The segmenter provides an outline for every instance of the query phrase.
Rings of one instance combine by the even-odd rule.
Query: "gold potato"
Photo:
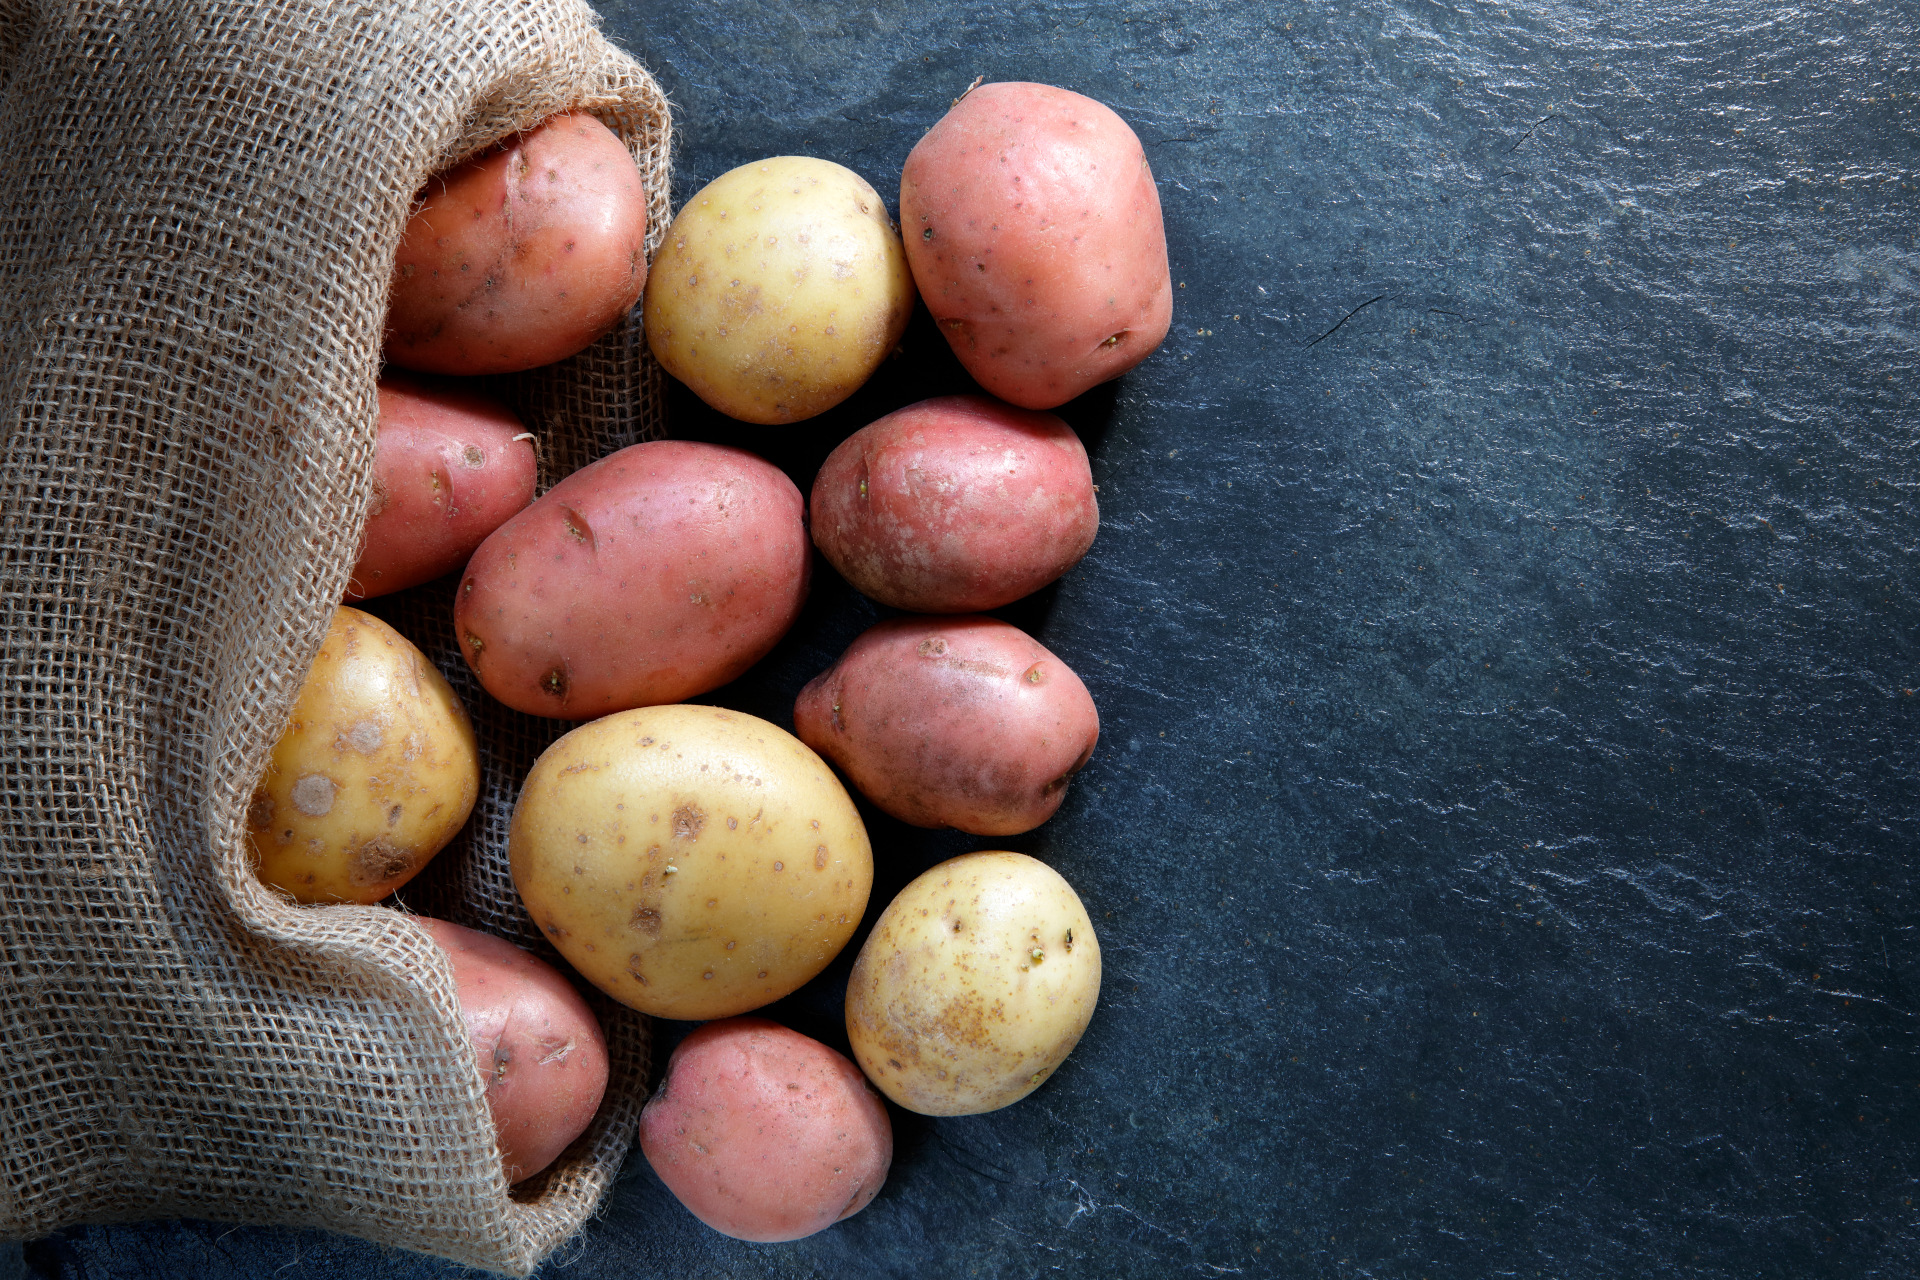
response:
[[[513,880],[535,923],[576,970],[608,995],[649,1015],[702,1021],[744,1013],[785,996],[819,973],[844,947],[864,913],[872,879],[871,847],[856,808],[827,765],[800,741],[763,719],[710,706],[668,705],[626,711],[589,722],[555,742],[534,764],[515,809],[508,846]]]
[[[878,192],[857,173],[826,160],[788,155],[741,166],[721,176],[693,197],[677,216],[655,257],[644,299],[645,336],[661,365],[714,409],[748,423],[777,424],[809,418],[833,407],[860,387],[900,341],[917,297],[899,235]]]
[[[846,996],[846,1024],[855,1058],[871,1082],[897,1104],[925,1115],[963,1115],[992,1111],[1018,1101],[1039,1086],[1071,1052],[1088,1024],[1099,995],[1101,954],[1089,916],[1071,886],[1047,865],[1019,853],[990,850],[942,862],[910,883],[883,912],[854,964]]]
[[[258,875],[303,903],[379,901],[406,883],[457,834],[477,799],[479,777],[475,736],[459,696],[413,644],[377,617],[340,606],[249,808],[248,823]]]

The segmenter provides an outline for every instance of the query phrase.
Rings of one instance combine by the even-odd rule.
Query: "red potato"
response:
[[[1139,139],[1117,114],[1089,97],[1031,82],[982,85],[962,97],[911,151],[902,174],[900,218],[909,263],[920,293],[962,364],[988,392],[1018,406],[1035,409],[1053,408],[1136,365],[1163,340],[1171,323],[1172,297],[1166,241],[1157,191]]]
[[[345,599],[355,601],[388,594],[457,571],[486,536],[533,499],[537,457],[521,423],[503,403],[467,389],[427,383],[400,375],[387,375],[378,384],[380,415],[374,470],[374,491],[360,556],[350,576]]]
[[[1099,732],[1098,711],[1080,678],[1062,661],[1017,628],[987,617],[907,618],[886,621],[861,635],[835,665],[803,688],[794,710],[796,736],[839,768],[856,789],[889,814],[918,827],[953,827],[977,835],[1009,835],[1032,830],[1057,811],[1070,780],[1091,757]]]
[[[503,704],[531,714],[578,720],[642,706],[679,702],[731,681],[766,654],[795,621],[807,593],[810,557],[801,494],[783,472],[746,451],[695,442],[661,441],[630,446],[572,474],[490,536],[470,560],[456,597],[455,622],[463,653],[484,687]]]
[[[644,1153],[663,1183],[700,1221],[730,1237],[759,1242],[791,1241],[809,1236],[862,1210],[880,1190],[892,1161],[892,1133],[886,1109],[853,1062],[825,1045],[763,1018],[740,1017],[705,1024],[690,1034],[672,1053],[663,1084],[642,1112],[639,1138]]]
[[[602,1100],[608,1080],[609,1062],[604,1036],[590,1008],[559,971],[498,937],[436,919],[415,917],[449,959],[459,1002],[486,1086],[487,1097],[509,1183],[519,1182],[547,1168],[588,1127]]]
[[[549,364],[575,354],[612,328],[640,299],[645,282],[646,195],[638,169],[620,139],[590,114],[561,114],[431,181],[423,191],[396,256],[385,340],[387,360],[415,371],[469,375],[512,372]]]
[[[976,613],[1010,603],[1053,581],[1084,556],[1095,538],[1099,518],[1087,453],[1075,433],[1055,415],[1016,409],[982,396],[954,396],[923,401],[882,418],[850,436],[826,459],[813,484],[810,509],[813,539],[830,563],[857,588],[880,603],[919,613]]]

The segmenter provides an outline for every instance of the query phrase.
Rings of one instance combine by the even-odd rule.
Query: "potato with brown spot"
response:
[[[811,979],[845,946],[864,913],[872,879],[871,848],[854,804],[825,762],[790,734],[756,717],[707,706],[671,705],[620,712],[583,725],[555,742],[533,765],[515,808],[508,848],[514,884],[545,935],[583,976],[614,998],[648,1014],[692,1021],[731,1016],[778,1000]]]
[[[969,373],[992,395],[1028,409],[1051,409],[1138,364],[1162,342],[1170,327],[1173,293],[1165,231],[1156,186],[1139,139],[1117,113],[1091,98],[1051,85],[1013,82],[982,85],[966,94],[915,146],[903,166],[900,193],[901,220],[912,273],[938,328]]]
[[[415,918],[448,957],[462,1013],[477,1059],[508,1180],[517,1183],[547,1168],[589,1125],[603,1098],[609,1074],[609,1056],[601,1029],[587,1003],[560,972],[532,955],[493,935],[431,918]]]
[[[260,879],[305,903],[377,902],[406,883],[459,832],[477,798],[479,778],[475,737],[459,697],[412,643],[377,618],[344,605],[336,615],[248,809],[246,821]]]
[[[938,865],[910,883],[882,913],[856,961],[846,990],[846,1023],[855,1058],[874,1085],[900,1106],[927,1115],[962,1115],[994,1110],[1020,1100],[1044,1082],[1070,1053],[1092,1018],[1101,980],[1100,948],[1086,910],[1069,884],[1048,866],[1020,853],[993,851],[965,855]]]
[[[535,715],[578,720],[639,706],[682,701],[734,680],[771,649],[797,618],[808,591],[811,558],[801,494],[784,472],[744,450],[690,441],[652,441],[624,448],[568,476],[493,533],[472,556],[457,591],[454,618],[465,658],[487,691],[509,707]]]
[[[374,490],[358,561],[349,577],[347,601],[383,596],[456,571],[493,530],[533,500],[536,467],[531,438],[506,404],[468,388],[388,372],[378,383],[380,414],[374,466]]]

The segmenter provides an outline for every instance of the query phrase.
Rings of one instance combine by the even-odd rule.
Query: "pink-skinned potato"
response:
[[[796,736],[832,763],[868,799],[894,817],[921,828],[951,827],[977,835],[1012,835],[1036,828],[1058,809],[1071,779],[1089,760],[1099,735],[1098,712],[1083,682],[1066,664],[1022,631],[992,618],[964,615],[953,617],[906,617],[883,622],[859,636],[834,666],[803,687],[794,710]]]
[[[519,1182],[544,1170],[588,1127],[604,1096],[609,1074],[608,1052],[601,1029],[586,1002],[559,972],[530,954],[493,935],[432,918],[415,917],[449,959],[460,1007],[474,1048],[509,1183]]]
[[[419,372],[472,375],[514,372],[556,362],[582,350],[613,327],[641,298],[646,278],[647,199],[639,170],[618,136],[588,113],[559,114],[444,174],[437,175],[423,188],[396,255],[384,346],[388,361]]]
[[[1062,88],[1030,83],[995,83],[968,92],[920,141],[906,159],[901,182],[900,219],[908,261],[922,297],[959,360],[987,392],[1031,410],[1053,408],[1135,366],[1160,344],[1171,325],[1172,295],[1165,232],[1156,187],[1139,138],[1115,112],[1095,100]]]
[[[467,388],[388,373],[378,382],[379,416],[372,499],[359,558],[351,574],[345,598],[350,602],[385,595],[457,571],[488,534],[532,501],[536,477],[536,454],[520,420],[500,401]]]
[[[738,1017],[704,1024],[689,1035],[672,1053],[662,1085],[643,1110],[639,1134],[643,1152],[664,1184],[701,1222],[730,1237],[759,1242],[791,1241],[809,1236],[862,1210],[880,1190],[890,1166],[893,1135],[885,1107],[854,1063],[827,1046],[763,1018]]]
[[[680,702],[731,681],[766,654],[790,628],[805,600],[811,568],[802,496],[784,472],[744,450],[696,442],[658,441],[629,446],[568,476],[492,534],[473,555],[457,589],[454,621],[464,656],[486,690],[508,707],[546,717],[583,720],[637,707]]]
[[[887,415],[850,436],[829,455],[814,481],[810,503],[812,537],[824,556],[852,585],[882,604],[917,613],[970,613],[999,608],[1057,579],[1084,556],[1096,536],[1099,517],[1087,453],[1073,430],[1053,414],[1018,409],[983,396],[953,396],[927,400]]]

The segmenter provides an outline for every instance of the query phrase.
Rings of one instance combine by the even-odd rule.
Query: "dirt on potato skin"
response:
[[[414,872],[421,860],[417,851],[400,846],[385,836],[376,836],[363,842],[351,853],[349,879],[356,887],[369,887],[408,877]]]

